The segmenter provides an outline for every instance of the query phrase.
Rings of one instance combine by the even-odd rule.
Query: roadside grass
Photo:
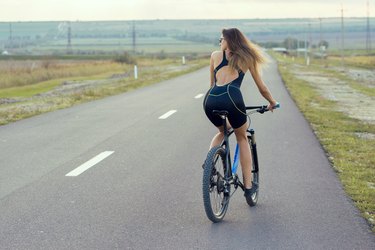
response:
[[[15,87],[25,86],[55,79],[80,76],[89,76],[112,71],[122,71],[124,66],[118,63],[110,61],[101,61],[83,62],[79,61],[72,63],[59,63],[54,60],[49,61],[43,61],[38,63],[40,64],[35,67],[36,63],[15,61],[7,61],[5,65],[0,68],[0,89]]]
[[[373,47],[372,50],[368,51],[365,49],[359,50],[361,49],[346,49],[342,51],[341,49],[329,49],[329,54],[333,56],[340,57],[343,55],[345,59],[345,57],[362,56],[375,56],[375,50]]]
[[[374,69],[375,61],[375,50],[369,55],[365,55],[363,51],[347,50],[342,58],[340,53],[331,51],[328,53],[328,57],[326,59],[314,58],[310,58],[311,65],[318,65],[322,66],[323,63],[326,66],[334,66],[341,67],[343,62],[344,66],[361,68],[366,69],[370,69],[370,70]],[[304,59],[302,56],[298,57],[296,56],[296,52],[291,52],[291,56],[294,56],[295,61],[299,63],[304,63]],[[283,59],[283,56],[275,54],[272,50],[269,54],[276,55],[280,61]],[[293,58],[285,56],[284,59],[289,60],[293,59]]]
[[[124,73],[123,69],[122,71],[117,71],[107,72],[95,75],[79,77],[73,77],[61,78],[45,81],[39,83],[27,85],[25,86],[15,87],[0,89],[0,98],[22,98],[31,97],[35,95],[47,92],[54,89],[55,87],[60,86],[62,82],[67,81],[80,81],[89,80],[104,79],[109,77],[114,74]],[[131,70],[129,66],[129,70]]]
[[[361,55],[363,56],[354,56],[344,57],[343,60],[344,65],[349,66],[360,67],[369,69],[373,69],[375,64],[375,55],[373,56],[365,56]],[[341,57],[334,56],[330,56],[329,58],[331,62],[335,62],[337,64],[341,64]]]
[[[365,136],[368,135],[375,135],[375,125],[364,123],[358,120],[350,118],[343,113],[339,112],[334,101],[327,100],[322,97],[315,88],[305,81],[298,79],[291,73],[290,68],[295,62],[289,59],[274,55],[279,60],[279,70],[286,85],[291,95],[306,118],[310,123],[318,138],[326,151],[333,168],[337,173],[342,183],[344,188],[368,222],[373,232],[375,233],[375,138]],[[309,70],[315,70],[323,72],[323,68],[316,68],[309,67]]]
[[[20,87],[14,87],[2,89],[0,89],[0,98],[5,98],[30,97],[36,94],[46,92],[56,87],[60,84],[61,84],[61,79],[54,79],[56,80],[52,80],[39,83]]]
[[[159,60],[157,59],[145,60],[140,64],[139,71],[139,78],[135,80],[133,76],[120,79],[115,79],[110,83],[93,87],[86,87],[77,92],[57,96],[38,98],[30,98],[22,102],[5,104],[0,105],[0,125],[4,125],[18,120],[59,109],[66,108],[77,104],[110,96],[122,93],[146,86],[179,76],[199,69],[210,64],[208,58],[202,58],[188,61],[187,65],[181,66],[180,60],[170,59]],[[69,80],[80,81],[98,79],[106,79],[115,72],[109,72],[91,76],[61,78],[28,86],[0,90],[0,97],[5,97],[9,98],[14,97],[28,97],[51,90],[65,81]],[[134,67],[128,65],[128,69]]]

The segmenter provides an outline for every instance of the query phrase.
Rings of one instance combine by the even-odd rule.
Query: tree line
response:
[[[325,40],[320,41],[316,44],[311,44],[311,47],[309,41],[295,39],[297,38],[288,37],[283,40],[284,41],[279,42],[273,41],[267,42],[261,43],[263,42],[257,43],[261,46],[265,48],[270,48],[281,47],[285,48],[289,50],[295,50],[299,48],[308,48],[310,47],[314,49],[323,47],[323,45],[326,50],[329,47],[329,43]]]

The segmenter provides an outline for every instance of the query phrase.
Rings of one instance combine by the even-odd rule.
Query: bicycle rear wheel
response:
[[[224,217],[228,208],[229,202],[230,186],[226,187],[224,179],[226,171],[225,150],[221,146],[216,146],[210,150],[205,161],[204,168],[202,192],[203,190],[203,199],[205,211],[208,218],[213,222],[220,222]]]
[[[258,190],[252,195],[248,197],[246,197],[247,204],[252,207],[256,205],[258,200],[259,192],[259,170],[257,166],[258,163],[256,146],[255,142],[253,145],[251,137],[252,136],[248,136],[248,143],[249,143],[252,154],[252,182],[253,182],[258,185]]]

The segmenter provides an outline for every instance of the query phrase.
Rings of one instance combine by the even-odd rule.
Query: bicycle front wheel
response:
[[[221,146],[216,146],[210,150],[205,161],[204,168],[202,192],[203,190],[203,199],[205,211],[208,218],[214,223],[219,222],[223,219],[228,208],[230,195],[230,186],[226,184],[224,179],[226,171],[225,150]]]
[[[258,162],[256,145],[255,143],[253,144],[251,136],[248,136],[248,143],[249,143],[252,154],[252,166],[251,170],[252,174],[252,182],[257,184],[258,186],[258,190],[252,195],[248,197],[246,197],[247,204],[252,207],[256,205],[258,201],[259,193],[259,173]]]

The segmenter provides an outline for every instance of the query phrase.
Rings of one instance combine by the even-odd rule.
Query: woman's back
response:
[[[217,86],[222,86],[228,84],[232,84],[239,88],[242,82],[244,74],[244,72],[240,71],[232,70],[234,69],[230,68],[228,60],[228,56],[225,51],[215,51],[212,55],[214,67],[214,81]]]

